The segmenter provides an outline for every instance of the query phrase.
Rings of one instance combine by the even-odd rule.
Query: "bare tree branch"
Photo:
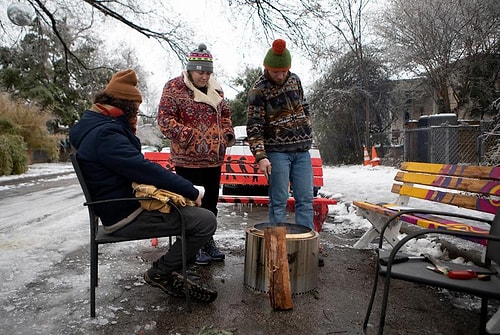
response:
[[[187,51],[185,45],[180,42],[172,38],[172,36],[175,36],[175,31],[181,27],[177,26],[170,32],[161,32],[153,30],[147,27],[141,26],[125,18],[124,16],[104,4],[108,2],[106,2],[91,0],[84,0],[84,1],[105,15],[109,16],[131,28],[148,38],[153,38],[157,40],[160,44],[166,43],[170,48],[177,56],[182,62],[185,58],[185,56]],[[132,8],[129,9],[133,10]]]
[[[43,15],[37,15],[50,26],[56,36],[62,45],[64,50],[66,68],[68,71],[68,55],[72,56],[80,65],[87,69],[86,65],[73,53],[67,44],[65,40],[61,35],[57,26],[56,20],[52,14],[52,13],[48,11],[44,4],[43,4],[38,0],[33,1],[29,0],[29,3],[34,7],[36,12],[40,14],[39,9],[43,12]],[[46,16],[49,20],[49,22],[46,21]],[[38,7],[34,5],[36,3]]]
[[[83,68],[87,67],[72,50],[71,41],[61,33],[60,22],[65,21],[71,16],[75,22],[71,24],[75,28],[83,26],[82,30],[97,29],[94,11],[100,14],[103,20],[108,17],[139,33],[148,38],[154,39],[168,52],[172,52],[183,64],[185,60],[185,55],[193,44],[189,36],[193,36],[188,26],[183,24],[176,19],[170,19],[159,10],[142,10],[144,3],[127,0],[81,0],[80,3],[84,3],[90,6],[85,14],[85,6],[81,7],[78,3],[65,0],[60,0],[49,2],[38,0],[26,0],[37,13],[36,23],[47,25],[53,32],[55,36],[62,46],[64,51],[64,56],[67,65],[69,57],[74,58]],[[74,9],[84,13],[84,15],[78,15],[71,13]],[[141,25],[136,22],[154,22],[150,25]]]
[[[240,15],[245,12],[248,21],[257,21],[262,29],[265,39],[270,43],[278,34],[289,39],[312,57],[309,46],[312,40],[316,40],[316,36],[314,33],[314,27],[326,17],[326,12],[321,5],[322,1],[312,0],[305,0],[289,1],[285,3],[272,0],[228,0],[228,5],[237,11]]]
[[[500,20],[498,19],[500,11],[496,0],[451,0],[443,2],[438,2],[430,0],[421,0],[417,2],[409,2],[402,0],[390,0],[390,5],[380,24],[380,31],[390,45],[391,57],[394,65],[427,77],[430,85],[430,90],[438,100],[444,101],[445,112],[451,112],[450,89],[454,91],[458,83],[454,78],[460,71],[459,67],[466,58],[472,59],[476,55],[497,52],[493,49],[499,45]],[[456,93],[452,92],[455,96],[455,100],[460,104],[460,99]]]

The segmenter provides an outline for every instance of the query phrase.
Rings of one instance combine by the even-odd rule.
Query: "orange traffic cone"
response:
[[[370,165],[370,158],[368,154],[368,152],[366,146],[363,146],[364,152],[364,166]]]
[[[372,159],[371,161],[372,167],[378,166],[380,163],[380,159],[377,154],[376,150],[374,146],[372,146]]]

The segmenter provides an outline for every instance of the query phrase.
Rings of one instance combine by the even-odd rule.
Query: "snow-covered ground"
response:
[[[376,203],[394,201],[397,196],[390,191],[397,169],[386,166],[378,166],[374,167],[358,165],[350,166],[325,166],[323,170],[324,176],[324,185],[319,192],[321,196],[338,199],[338,205],[329,206],[330,218],[326,220],[324,227],[325,232],[339,233],[355,229],[367,230],[371,225],[368,221],[356,215],[355,208],[351,205],[354,200],[365,200]],[[12,188],[31,186],[32,182],[26,177],[45,176],[44,181],[74,178],[73,169],[70,163],[46,163],[30,165],[26,174],[15,176],[0,176],[0,191]],[[35,228],[22,232],[25,240],[37,241],[37,247],[49,250],[53,249],[53,242],[50,238],[42,240],[38,238],[39,231]],[[24,215],[29,217],[30,213],[42,211],[51,212],[50,207],[51,202],[43,199],[29,199],[30,203],[34,205],[33,209]],[[434,243],[424,244],[420,243],[416,252],[429,252],[438,256],[440,251]],[[428,202],[412,199],[412,207],[442,209],[442,205],[433,205]],[[11,237],[3,233],[4,224],[0,224],[0,248],[10,243]],[[31,250],[24,248],[14,250],[19,258],[29,257]],[[216,232],[228,240],[239,240],[225,232]],[[450,205],[450,212],[459,212],[467,213],[467,210],[460,210]],[[7,254],[3,252],[0,256],[0,264],[5,265],[7,260],[3,258]],[[26,221],[26,219],[17,215],[13,223]],[[5,207],[7,199],[0,199],[0,206]],[[79,210],[86,210],[80,206],[83,198],[74,200],[80,202]],[[49,262],[56,261],[48,259],[46,254],[44,259]],[[12,182],[2,187],[2,182]],[[60,245],[65,245],[64,241],[60,239]],[[19,183],[14,182],[19,179]]]
[[[67,261],[67,255],[71,254],[75,255],[88,248],[88,219],[87,210],[82,204],[84,199],[70,163],[32,164],[27,173],[19,176],[0,176],[0,209],[2,213],[0,221],[0,300],[4,315],[15,318],[16,322],[32,323],[33,314],[23,312],[27,306],[37,306],[30,300],[39,299],[25,295],[27,285],[34,285],[39,277],[44,279],[56,287],[86,290],[88,278],[79,274],[59,277],[52,272],[60,266],[74,266],[84,271],[89,262],[85,257],[72,260],[75,264],[61,264]],[[337,234],[342,235],[353,230],[366,230],[371,226],[368,221],[356,215],[352,202],[356,200],[366,200],[372,202],[393,202],[397,196],[390,191],[397,169],[386,166],[369,167],[359,166],[324,166],[324,185],[319,192],[321,196],[338,199],[338,205],[329,206],[329,215],[320,234]],[[241,250],[244,246],[243,229],[226,230],[218,229],[215,237],[225,248]],[[420,240],[418,244],[412,245],[409,251],[418,254],[426,252],[440,257],[442,253],[440,246],[430,240]],[[245,208],[243,214],[229,211],[219,211],[220,215],[242,217],[241,226],[244,227],[251,223],[252,211]],[[118,257],[131,245],[115,244],[106,246],[106,257]],[[68,305],[69,294],[51,296],[50,305],[62,306]],[[80,313],[83,305],[87,309],[88,300],[73,301],[76,307],[65,307],[74,313]],[[134,241],[136,249],[147,250],[151,248],[150,240]],[[100,277],[120,275],[108,269],[108,261],[101,269]],[[426,202],[415,200],[411,204],[415,207],[433,208]],[[48,324],[42,323],[40,332],[46,329],[48,334],[54,329]],[[91,322],[107,323],[112,317],[102,317]],[[479,248],[481,246],[465,241],[457,242],[471,244]],[[62,308],[56,307],[52,310],[64,312]],[[76,296],[86,296],[86,293],[79,292]],[[130,273],[138,272],[136,268],[131,268]],[[52,187],[44,187],[45,183],[51,183]],[[450,211],[458,211],[458,208],[450,207]],[[78,322],[72,319],[67,322]],[[137,265],[126,265],[132,267]]]

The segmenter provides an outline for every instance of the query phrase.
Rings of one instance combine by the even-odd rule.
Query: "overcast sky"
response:
[[[230,13],[225,5],[226,1],[222,0],[183,0],[169,3],[180,13],[183,20],[191,22],[191,27],[195,32],[193,50],[201,43],[205,44],[214,57],[214,75],[223,87],[226,97],[233,98],[239,92],[230,87],[230,80],[235,78],[247,67],[261,67],[265,54],[270,47],[271,42],[263,41],[257,41],[251,27],[247,26],[243,20],[229,23]],[[151,86],[156,88],[158,100],[165,81],[180,74],[182,70],[180,62],[171,55],[167,57],[165,53],[157,43],[133,32],[125,34],[123,32],[117,35],[125,42],[136,46],[138,55],[144,66],[151,74]],[[290,42],[287,46],[292,54],[292,71],[298,74],[302,79],[305,85],[311,83],[310,70],[310,63],[299,56],[298,51],[294,53],[294,47]]]
[[[248,15],[243,12],[236,18],[234,14],[235,6],[232,13],[229,9],[227,0],[174,0],[163,3],[164,5],[174,7],[173,11],[168,10],[169,19],[190,22],[190,28],[196,33],[193,37],[194,44],[191,49],[195,49],[199,43],[205,43],[214,57],[214,76],[221,84],[227,98],[233,98],[239,92],[230,86],[230,81],[238,77],[246,67],[261,67],[264,56],[272,42],[258,37],[262,35],[262,28],[260,24],[256,24],[256,29],[247,21]],[[110,27],[101,37],[107,38],[109,50],[123,42],[135,47],[140,64],[147,70],[150,76],[147,80],[151,96],[146,98],[142,108],[147,112],[151,109],[155,109],[160,97],[162,87],[167,80],[180,74],[182,70],[181,62],[172,53],[168,54],[163,50],[155,40],[149,39],[131,29],[109,18]],[[292,66],[291,71],[299,75],[306,89],[317,79],[311,69],[311,63],[300,55],[298,48],[287,40],[287,46],[292,56]],[[3,2],[0,7],[4,9],[0,15],[0,20],[4,23],[7,4]],[[19,33],[21,28],[12,26],[14,33]],[[370,4],[376,4],[384,0],[370,0]],[[283,36],[272,36],[277,39]],[[16,39],[16,34],[11,38]]]

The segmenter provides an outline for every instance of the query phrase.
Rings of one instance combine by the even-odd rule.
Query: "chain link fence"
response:
[[[488,160],[488,155],[497,145],[500,138],[500,134],[489,132],[492,125],[491,122],[484,121],[477,125],[446,125],[417,128],[415,129],[405,129],[404,134],[404,161],[410,161],[449,164],[469,164],[484,165],[490,163]]]

